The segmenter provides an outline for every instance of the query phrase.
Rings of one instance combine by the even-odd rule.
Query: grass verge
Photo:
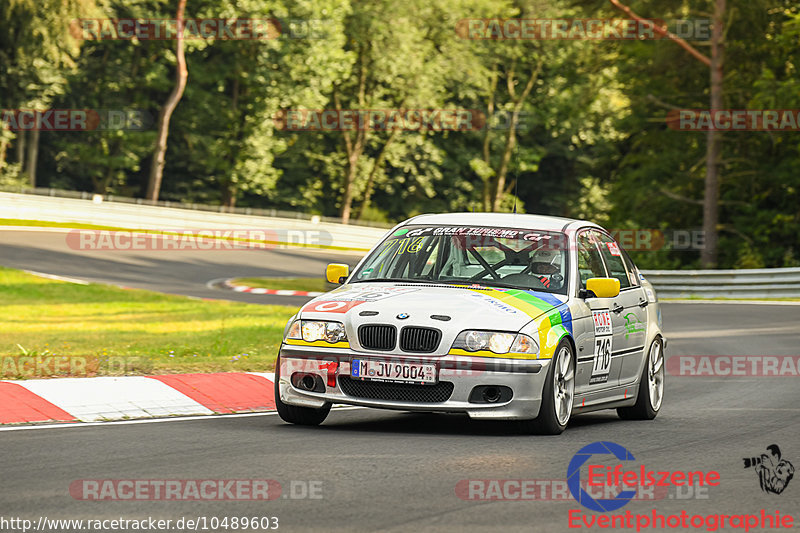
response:
[[[41,278],[16,270],[0,267],[0,366],[0,379],[12,379],[16,377],[48,377],[37,372],[31,373],[31,365],[58,365],[64,360],[59,376],[84,369],[90,374],[207,372],[226,371],[268,371],[273,370],[285,323],[297,311],[294,307],[200,300],[140,290],[131,290],[96,284],[81,285]],[[67,360],[79,361],[76,367]]]

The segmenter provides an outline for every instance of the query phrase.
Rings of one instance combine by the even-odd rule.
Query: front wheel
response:
[[[274,388],[274,397],[277,411],[282,420],[289,423],[300,425],[307,425],[312,426],[321,424],[327,417],[331,409],[331,404],[327,403],[323,408],[312,408],[290,405],[281,401],[279,384],[280,378],[280,357],[276,362]]]
[[[620,418],[628,420],[651,420],[656,417],[662,404],[664,391],[664,357],[663,342],[660,338],[656,338],[651,345],[645,365],[640,380],[636,403],[630,407],[617,408]]]
[[[545,380],[539,416],[534,420],[522,422],[524,429],[530,433],[548,435],[557,435],[562,433],[565,429],[571,416],[574,394],[575,361],[572,347],[569,341],[565,339],[557,347]]]

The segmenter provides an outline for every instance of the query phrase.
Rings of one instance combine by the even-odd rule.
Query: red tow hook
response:
[[[339,363],[336,361],[332,361],[320,364],[320,370],[327,370],[327,387],[336,387],[336,378],[338,374],[338,367]]]

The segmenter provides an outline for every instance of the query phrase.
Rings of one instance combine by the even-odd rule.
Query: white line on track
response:
[[[84,285],[89,285],[91,282],[80,279],[62,276],[51,274],[28,270],[23,271],[38,277],[60,281],[77,284]]]
[[[772,305],[795,306],[800,306],[800,301],[763,300],[705,300],[683,299],[661,299],[659,303],[666,304],[670,304],[674,303],[679,304],[705,304],[728,305]]]
[[[774,411],[783,412],[781,411],[793,412],[800,411],[800,408],[771,408],[755,407],[751,408],[743,407],[721,407],[717,408],[711,407],[701,408],[701,410],[724,411]]]
[[[0,231],[22,231],[35,232],[58,233],[68,233],[74,230],[72,228],[51,227],[43,226],[24,226],[4,225],[0,225]]]
[[[667,340],[680,339],[698,339],[714,337],[738,337],[750,335],[776,334],[787,333],[795,333],[799,330],[797,325],[786,326],[753,328],[721,329],[708,331],[704,330],[700,331],[693,331],[670,333],[666,333]]]
[[[267,411],[269,412],[249,413],[243,413],[212,415],[189,416],[147,419],[95,422],[77,422],[73,423],[69,422],[50,424],[20,426],[0,427],[0,432],[7,431],[16,431],[50,429],[75,428],[83,427],[100,426],[130,425],[169,422],[189,421],[228,418],[235,418],[254,417],[276,415],[278,411]],[[333,408],[334,411],[359,410],[368,409],[360,406],[342,406]]]

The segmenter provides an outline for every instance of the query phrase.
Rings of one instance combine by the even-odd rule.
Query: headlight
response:
[[[286,336],[287,339],[302,339],[301,332],[301,320],[295,320],[291,325],[288,332]]]
[[[287,339],[301,339],[308,342],[323,340],[331,343],[335,343],[348,340],[343,323],[337,322],[297,320],[291,326],[287,335]]]
[[[461,349],[472,352],[482,350],[488,350],[498,354],[513,353],[534,354],[538,353],[538,346],[535,340],[529,336],[523,334],[519,334],[474,330],[468,330],[460,333],[454,342],[452,348]]]
[[[529,336],[520,333],[516,338],[509,351],[510,353],[533,354],[538,354],[538,345],[536,341]]]

